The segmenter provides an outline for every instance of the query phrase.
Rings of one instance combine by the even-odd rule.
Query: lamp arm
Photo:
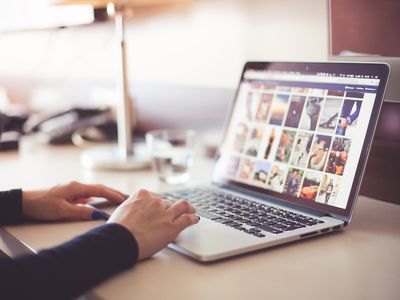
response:
[[[116,43],[118,55],[117,78],[117,116],[118,138],[118,151],[121,158],[125,159],[129,156],[133,155],[132,127],[136,125],[135,113],[133,107],[133,103],[129,97],[128,84],[127,64],[126,57],[125,27],[124,10],[124,5],[116,6],[115,15]]]

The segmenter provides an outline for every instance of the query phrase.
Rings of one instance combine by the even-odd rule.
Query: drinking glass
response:
[[[160,180],[169,184],[178,184],[183,183],[189,180],[194,158],[194,140],[195,134],[194,130],[164,129],[149,131],[146,135],[146,142],[152,157],[154,171],[156,172]]]

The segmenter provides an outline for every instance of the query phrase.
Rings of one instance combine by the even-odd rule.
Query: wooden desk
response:
[[[279,247],[211,264],[201,264],[191,260],[168,249],[163,250],[152,258],[117,276],[96,287],[92,292],[101,299],[231,299],[400,299],[400,207],[361,196],[354,217],[348,229],[342,232],[289,245]],[[32,188],[47,186],[74,179],[89,182],[100,182],[130,193],[140,186],[155,190],[161,190],[166,187],[158,182],[150,171],[118,173],[114,172],[92,172],[82,169],[79,163],[79,150],[72,147],[45,147],[24,143],[20,153],[0,153],[0,188],[10,188],[17,186]],[[56,245],[100,223],[95,221],[59,224],[43,224],[15,226],[5,228],[13,235],[35,249]],[[208,160],[198,159],[192,183],[203,182],[207,179],[206,174],[211,172],[212,162]]]

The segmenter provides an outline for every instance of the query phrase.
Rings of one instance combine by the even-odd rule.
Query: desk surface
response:
[[[360,196],[353,220],[345,231],[292,244],[258,252],[211,264],[200,264],[176,253],[168,249],[163,250],[151,259],[140,263],[132,269],[116,276],[95,288],[93,293],[102,299],[282,299],[398,299],[400,294],[400,207]],[[45,147],[29,143],[23,143],[21,152],[0,153],[0,190],[20,186],[24,188],[45,187],[72,180],[103,183],[126,192],[131,192],[140,187],[156,190],[166,189],[164,185],[159,183],[149,170],[137,172],[91,172],[80,167],[79,160],[79,150],[72,147]],[[6,228],[10,233],[36,250],[58,244],[101,223],[97,221],[71,223],[23,225]],[[198,159],[191,183],[205,182],[212,169],[212,162],[208,160]]]

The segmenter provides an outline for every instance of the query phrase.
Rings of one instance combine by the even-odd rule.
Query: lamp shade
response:
[[[115,5],[119,5],[123,4],[129,7],[143,7],[147,6],[165,4],[169,4],[190,1],[188,0],[51,0],[50,2],[54,5],[89,5],[95,8],[106,8],[107,4],[112,3]]]

